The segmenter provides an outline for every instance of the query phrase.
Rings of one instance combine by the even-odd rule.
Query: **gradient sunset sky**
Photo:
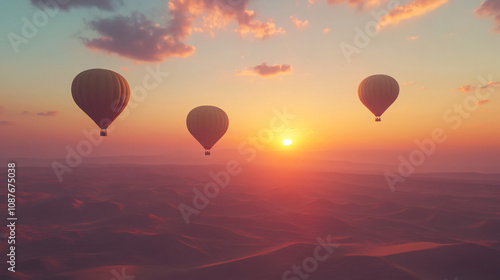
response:
[[[493,164],[500,151],[499,93],[500,71],[500,0],[475,1],[461,0],[407,0],[395,1],[373,0],[241,0],[101,1],[59,0],[59,8],[44,16],[44,8],[36,4],[45,1],[25,0],[4,2],[1,13],[2,23],[1,57],[0,142],[3,157],[64,157],[67,145],[73,146],[84,138],[82,131],[96,129],[96,125],[74,104],[70,89],[73,78],[81,71],[92,68],[104,68],[118,72],[127,79],[132,90],[142,84],[150,69],[159,69],[170,74],[141,101],[132,99],[127,116],[116,120],[114,129],[91,156],[116,155],[152,155],[175,151],[203,149],[186,130],[185,117],[192,108],[202,105],[215,105],[226,111],[230,119],[230,127],[225,137],[213,149],[230,150],[268,126],[274,110],[285,109],[296,117],[285,131],[278,132],[266,152],[283,151],[281,143],[286,137],[293,140],[287,152],[302,151],[413,150],[415,140],[429,137],[434,129],[442,128],[449,138],[440,148],[443,153],[460,154]],[[382,117],[382,123],[374,123],[374,117],[359,101],[356,88],[365,77],[378,73],[392,76],[400,83],[400,97]],[[356,43],[358,31],[367,28],[373,33],[376,27],[379,33],[362,44]],[[38,23],[37,31],[22,35],[27,21]],[[358,49],[347,60],[342,48],[348,45]],[[459,116],[454,106],[465,104],[467,117]]]

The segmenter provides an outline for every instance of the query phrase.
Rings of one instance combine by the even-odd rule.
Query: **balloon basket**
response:
[[[100,136],[107,136],[107,130],[105,129],[101,129],[100,134]]]
[[[376,117],[375,123],[376,122],[381,122],[381,117]]]
[[[206,150],[205,153],[206,156],[210,156],[211,155],[210,150]]]

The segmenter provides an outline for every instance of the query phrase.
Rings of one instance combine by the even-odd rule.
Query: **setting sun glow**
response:
[[[283,145],[288,146],[292,144],[292,141],[290,139],[286,139],[283,141]]]

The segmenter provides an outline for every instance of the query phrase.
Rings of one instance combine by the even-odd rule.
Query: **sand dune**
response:
[[[467,279],[500,280],[500,176],[471,174],[417,174],[393,194],[388,188],[382,175],[345,174],[253,166],[246,167],[241,175],[231,178],[231,183],[200,212],[191,216],[191,223],[187,226],[179,210],[180,203],[192,206],[193,188],[202,189],[211,179],[209,172],[221,170],[219,165],[193,166],[87,165],[75,170],[63,183],[54,182],[52,169],[39,167],[21,180],[19,196],[18,259],[18,274],[1,274],[1,279],[48,279],[55,280],[94,279],[119,280],[123,272],[138,279],[159,280],[195,280],[200,279],[233,280],[302,279],[291,270],[294,265],[304,267],[304,261],[313,257],[322,240],[328,239],[341,247],[332,247],[332,252],[311,271],[301,270],[310,279],[416,279],[420,280]],[[0,249],[5,253],[7,244],[2,241]]]

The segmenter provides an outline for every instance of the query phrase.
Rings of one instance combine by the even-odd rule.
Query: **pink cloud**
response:
[[[238,25],[237,33],[243,34],[250,34],[257,38],[265,39],[278,34],[283,34],[286,32],[281,28],[277,28],[275,24],[272,20],[265,22],[256,19],[258,15],[252,10],[246,9],[248,5],[249,0],[220,0],[216,1],[196,0],[172,0],[169,4],[169,13],[172,17],[169,23],[169,29],[177,40],[185,40],[194,30],[201,31],[206,31],[210,33],[214,30],[226,27],[231,22],[235,21]],[[201,18],[201,26],[195,26],[195,21]]]
[[[242,35],[248,34],[252,34],[255,37],[261,39],[266,39],[272,36],[279,34],[285,34],[286,32],[281,28],[276,28],[276,27],[275,23],[271,22],[270,22],[251,21],[248,25],[240,25],[239,29],[237,31]]]
[[[93,39],[84,39],[85,45],[89,48],[117,54],[120,56],[140,61],[151,62],[159,62],[171,57],[186,57],[190,55],[194,52],[195,48],[177,40],[172,36],[167,28],[157,25],[148,19],[144,15],[137,13],[133,13],[130,17],[118,16],[108,19],[95,20],[89,23],[90,28],[99,33],[101,37]]]
[[[398,24],[400,21],[423,15],[428,13],[447,3],[449,0],[414,0],[409,3],[405,5],[399,6],[389,11],[387,15],[381,17],[378,24],[379,28],[389,25],[394,24]]]
[[[470,85],[465,85],[459,88],[453,89],[456,91],[467,92],[471,92],[477,89],[477,88],[469,84]],[[500,82],[497,82],[491,81],[486,84],[480,87],[480,89],[487,89],[500,86]]]
[[[134,12],[130,17],[122,16],[117,16],[107,19],[93,20],[89,25],[91,29],[99,33],[100,37],[92,39],[84,39],[85,45],[90,48],[116,54],[120,56],[144,62],[160,62],[172,57],[186,57],[192,55],[196,48],[183,42],[194,32],[207,32],[213,35],[214,31],[225,27],[235,21],[238,25],[237,32],[241,35],[249,34],[256,38],[265,39],[278,34],[286,34],[282,28],[278,28],[272,19],[265,22],[258,20],[254,11],[246,9],[249,0],[219,0],[215,1],[197,0],[170,0],[168,13],[170,17],[165,26],[155,23],[142,14]]]
[[[480,101],[476,102],[477,105],[481,105],[489,102],[489,100],[488,99],[484,99],[482,100],[478,100]]]
[[[389,11],[387,15],[381,17],[378,24],[379,28],[392,24],[396,24],[403,20],[408,19],[426,14],[450,1],[448,0],[411,0],[410,2],[404,5],[399,5],[395,8]],[[327,0],[327,3],[332,5],[337,4],[346,4],[352,7],[356,7],[358,10],[362,10],[366,8],[376,7],[389,2],[389,0]],[[320,0],[309,0],[310,5],[322,1]],[[491,1],[498,1],[496,0],[488,0]]]
[[[476,15],[480,17],[490,17],[494,18],[495,26],[493,29],[493,32],[498,33],[500,33],[500,0],[487,0],[483,2],[482,2],[480,6],[480,7],[475,10]]]
[[[468,92],[474,91],[475,87],[469,84],[470,85],[465,85],[459,88],[452,89],[455,91]]]
[[[276,76],[276,75],[289,73],[292,71],[292,67],[290,65],[284,64],[269,65],[265,62],[261,64],[254,67],[249,70],[244,70],[236,74],[239,76],[258,75],[262,77],[269,77]]]
[[[500,82],[495,82],[491,81],[489,82],[485,85],[480,88],[482,89],[486,89],[499,86],[500,84]]]
[[[383,3],[387,2],[387,0],[327,0],[328,5],[329,4],[341,4],[345,3],[358,9],[362,9],[366,7],[370,7],[377,6]],[[309,0],[309,3],[314,4],[312,3],[320,2],[317,0]]]
[[[290,18],[292,22],[296,27],[298,29],[305,29],[309,24],[308,20],[306,20],[302,21],[298,19],[295,15],[291,15]]]
[[[54,116],[58,114],[58,111],[49,111],[45,112],[40,112],[35,115],[42,116]]]

